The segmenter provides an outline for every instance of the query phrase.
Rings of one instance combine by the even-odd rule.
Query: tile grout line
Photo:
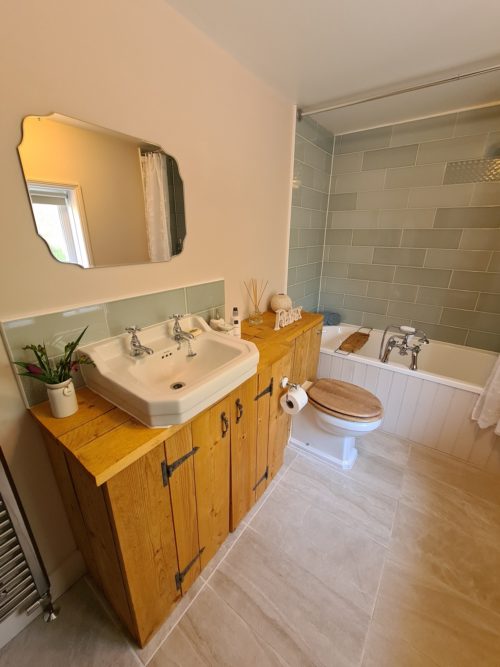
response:
[[[370,621],[365,635],[361,657],[360,666],[362,665],[365,657],[370,628],[373,622],[375,612],[386,567],[389,555],[389,551],[393,537],[395,523],[401,500],[401,492],[400,496],[396,501],[396,505],[391,524],[389,543],[384,548],[384,559],[376,592],[372,611],[370,615]],[[404,477],[406,470],[407,470],[413,444],[410,444],[408,451],[408,458],[403,467],[403,478],[401,484],[401,490],[402,492],[402,486],[404,482]]]
[[[179,618],[175,623],[169,630],[158,646],[144,664],[141,659],[141,662],[144,666],[149,664],[154,657],[162,646],[166,640],[177,626],[187,612],[200,594],[205,588],[208,583],[203,579],[203,584],[200,589],[195,595],[186,608],[182,613]]]

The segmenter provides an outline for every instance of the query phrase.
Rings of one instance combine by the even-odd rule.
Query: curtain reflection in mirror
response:
[[[170,227],[170,200],[168,180],[168,157],[162,152],[148,152],[141,155],[141,162],[144,190],[146,226],[149,256],[151,261],[168,261],[172,254],[172,245],[169,231]]]

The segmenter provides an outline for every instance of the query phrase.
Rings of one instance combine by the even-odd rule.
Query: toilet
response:
[[[308,402],[302,411],[293,416],[290,443],[338,466],[345,470],[351,469],[357,457],[356,438],[375,430],[382,424],[383,406],[377,397],[361,387],[347,382],[322,378],[313,383],[307,382],[302,385],[308,395]]]

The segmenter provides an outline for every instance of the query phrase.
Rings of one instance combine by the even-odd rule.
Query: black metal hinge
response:
[[[266,469],[263,475],[262,476],[256,483],[252,490],[256,490],[257,488],[263,481],[268,479],[269,475],[269,469],[267,465],[266,468]]]
[[[182,456],[171,464],[168,464],[165,460],[161,462],[162,475],[163,481],[163,485],[167,487],[169,478],[173,475],[174,471],[198,451],[199,447],[193,447],[191,451]]]
[[[187,574],[191,568],[196,562],[199,559],[205,548],[206,547],[202,547],[199,551],[197,555],[193,558],[183,570],[176,573],[175,576],[176,590],[180,590],[182,584]]]
[[[271,378],[271,380],[269,386],[267,387],[256,396],[254,400],[257,401],[268,393],[272,396],[273,392],[274,378]]]

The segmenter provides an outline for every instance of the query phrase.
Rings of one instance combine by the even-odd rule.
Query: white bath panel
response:
[[[400,373],[393,373],[390,391],[388,397],[386,410],[383,425],[383,429],[391,433],[396,433],[396,428],[402,407],[408,376]]]
[[[341,376],[341,380],[351,383],[353,382],[354,369],[357,363],[346,359],[343,362],[343,364]]]
[[[379,375],[379,370],[376,366],[367,365],[366,367],[365,382],[363,386],[369,391],[376,394],[377,386]]]
[[[360,363],[354,363],[354,367],[353,371],[352,382],[356,385],[363,387],[365,386],[366,369],[370,367],[366,364]]]
[[[391,387],[392,380],[394,372],[384,369],[380,369],[375,393],[381,402],[384,407],[384,412],[386,412],[388,405],[388,399]],[[382,427],[385,431],[385,423],[383,423]]]
[[[408,438],[415,442],[424,443],[424,436],[430,414],[435,401],[437,392],[440,385],[434,382],[425,381],[421,389],[418,402],[414,410],[412,417],[411,426],[408,433]]]
[[[320,353],[320,355],[317,374],[318,378],[331,378],[331,365],[333,357],[330,354]]]
[[[443,425],[453,394],[453,388],[440,384],[436,393],[435,399],[427,416],[423,415],[426,421],[423,436],[421,443],[437,449]]]
[[[483,468],[487,467],[488,461],[493,452],[495,447],[500,447],[500,437],[495,435],[493,428],[481,429],[474,422],[474,444],[468,458],[469,462],[479,467]]]
[[[454,446],[461,429],[464,425],[464,418],[469,419],[472,409],[470,392],[467,392],[455,389],[451,389],[452,395],[446,412],[441,431],[437,444],[437,449],[445,453],[453,453]],[[460,458],[467,458],[469,451],[466,456]]]
[[[455,396],[452,402],[451,409],[457,411],[457,417],[461,413],[461,420],[451,451],[452,455],[463,460],[468,460],[475,445],[476,427],[476,423],[471,419],[471,415],[475,401],[475,397],[469,392],[462,391],[460,396]]]
[[[342,379],[342,370],[344,361],[345,360],[337,356],[333,356],[331,366],[331,377],[335,379]]]
[[[414,378],[410,376],[406,376],[407,380],[406,386],[399,413],[395,430],[396,434],[404,438],[408,438],[412,424],[414,415],[417,409],[422,388],[425,382],[418,378]]]
[[[495,435],[494,436],[492,450],[484,469],[489,472],[496,473],[500,473],[500,437]]]

